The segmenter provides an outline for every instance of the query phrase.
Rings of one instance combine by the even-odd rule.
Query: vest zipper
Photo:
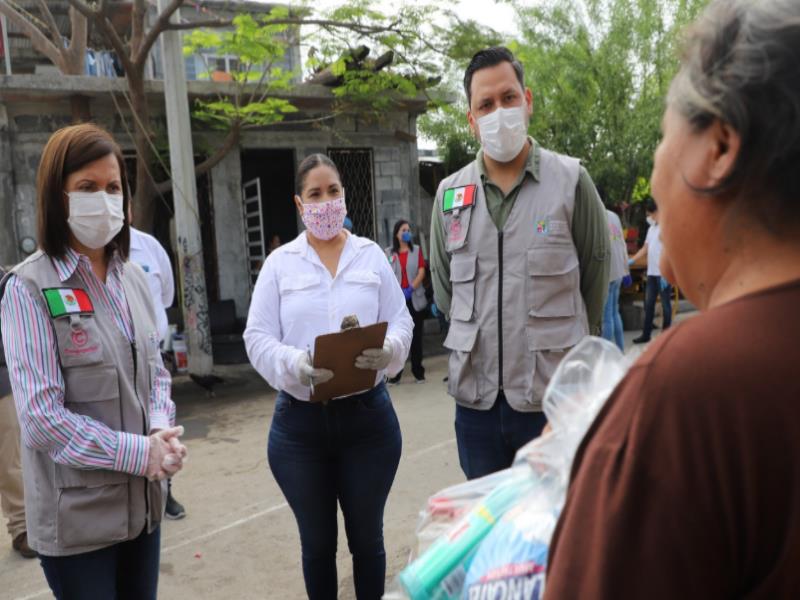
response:
[[[137,382],[138,363],[137,358],[137,350],[135,341],[130,343],[132,354],[133,365],[134,379],[133,383],[134,385],[134,391],[138,397],[138,392],[136,384]]]
[[[497,310],[498,332],[498,354],[499,376],[498,380],[499,386],[499,391],[503,391],[503,323],[502,319],[503,301],[503,233],[502,230],[498,232],[498,265],[499,269],[498,286],[498,303]]]
[[[135,341],[130,343],[132,355],[134,376],[133,380],[134,394],[138,400],[138,385],[137,387],[138,373],[137,346]],[[150,512],[148,490],[148,484],[146,480],[144,487],[145,515],[146,525],[147,529],[150,522]],[[146,427],[146,417],[143,411],[142,414],[143,419],[142,426],[143,435],[148,436],[149,434]]]

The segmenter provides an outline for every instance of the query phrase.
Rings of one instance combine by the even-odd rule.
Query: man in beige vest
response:
[[[567,351],[589,332],[599,336],[608,281],[609,247],[607,216],[590,177],[578,160],[543,149],[527,133],[532,107],[532,93],[524,84],[523,68],[508,49],[499,47],[480,51],[472,58],[464,77],[470,127],[483,146],[474,161],[440,183],[433,209],[431,231],[431,265],[435,302],[444,314],[449,314],[450,326],[444,345],[450,350],[448,392],[457,400],[455,424],[460,464],[469,480],[508,467],[520,447],[541,433],[546,421],[542,411],[542,396],[553,372]]]
[[[20,432],[10,384],[9,376],[2,345],[2,340],[0,340],[0,505],[7,522],[8,531],[12,539],[12,548],[26,558],[34,558],[39,555],[28,546],[25,517],[23,482],[20,458]],[[0,280],[5,272],[0,267]]]

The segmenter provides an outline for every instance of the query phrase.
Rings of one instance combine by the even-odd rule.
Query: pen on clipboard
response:
[[[310,349],[310,346],[307,345],[307,354],[309,365],[313,368],[313,361]],[[313,373],[309,377],[310,390],[312,397],[314,394],[314,388]]]

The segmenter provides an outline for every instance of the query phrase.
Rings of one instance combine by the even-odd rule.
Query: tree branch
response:
[[[401,33],[402,31],[395,28],[392,24],[384,25],[366,25],[341,21],[320,19],[307,19],[294,17],[265,20],[263,25],[294,25],[298,26],[307,25],[325,27],[332,27],[340,29],[347,29],[363,35],[373,35],[382,33],[395,32]],[[214,19],[212,20],[187,22],[179,23],[169,22],[163,30],[188,30],[202,28],[221,28],[233,26],[233,21],[224,19]]]
[[[171,16],[182,6],[184,0],[172,0],[157,18],[156,21],[145,36],[133,59],[135,63],[145,62],[152,47],[161,33],[169,28]]]
[[[46,57],[64,73],[64,58],[59,50],[40,29],[24,16],[11,7],[4,1],[0,1],[0,13],[6,16],[10,22],[20,29],[21,33],[30,39],[32,46]]]
[[[113,26],[104,15],[99,12],[92,9],[86,4],[80,0],[67,0],[71,6],[87,18],[95,22],[114,49],[118,57],[121,62],[126,75],[130,75],[136,72],[136,66],[131,60],[126,50],[124,42],[119,36]]]
[[[134,0],[131,15],[130,55],[132,62],[136,63],[139,51],[144,39],[145,31],[145,22],[147,18],[147,12],[148,8],[145,0]]]
[[[38,3],[43,16],[50,30],[53,43],[61,50],[63,47],[62,41],[63,37],[59,30],[51,11],[50,11],[45,0],[38,0]]]
[[[215,19],[213,20],[199,21],[179,23],[170,22],[165,26],[164,30],[172,30],[176,31],[181,30],[188,30],[202,28],[221,28],[230,27],[234,24],[232,20]]]
[[[218,165],[227,154],[231,150],[238,144],[241,132],[241,127],[239,123],[234,123],[220,146],[215,151],[212,155],[202,162],[195,166],[195,177],[199,177],[205,174]],[[172,180],[170,179],[155,184],[155,192],[162,194],[172,191]]]
[[[68,57],[67,61],[77,72],[72,74],[80,74],[84,71],[83,67],[84,63],[87,44],[88,28],[88,21],[86,17],[77,11],[74,7],[70,7],[69,13],[71,25],[71,38],[69,46],[66,51]]]
[[[241,130],[241,126],[239,122],[234,123],[220,146],[216,149],[214,153],[199,164],[195,166],[195,176],[198,177],[203,175],[219,164],[229,151],[233,149],[239,142]]]
[[[88,5],[83,2],[79,0],[68,0],[69,5],[79,12],[88,19],[94,19],[98,13],[91,9]]]

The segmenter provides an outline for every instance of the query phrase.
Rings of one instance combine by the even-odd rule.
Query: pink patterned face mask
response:
[[[329,240],[333,238],[342,230],[346,213],[347,212],[344,197],[328,201],[316,203],[304,203],[303,207],[302,220],[309,232],[316,238],[322,240]]]

